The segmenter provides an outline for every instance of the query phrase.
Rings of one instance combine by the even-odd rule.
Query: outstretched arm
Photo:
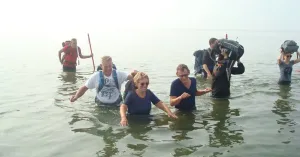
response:
[[[164,105],[162,101],[160,101],[154,105],[156,106],[156,107],[162,110],[168,114],[168,116],[176,119],[177,117],[177,116],[173,114],[167,106],[168,105]]]
[[[75,101],[83,95],[84,95],[84,94],[88,89],[86,86],[82,86],[76,93],[75,95],[71,97],[70,101],[73,102]]]
[[[203,90],[198,90],[197,89],[196,96],[200,96],[205,94],[211,91],[212,89],[211,88],[207,88]]]
[[[128,123],[126,116],[126,113],[128,109],[127,105],[123,104],[120,106],[120,110],[121,122],[120,121],[121,126],[125,126],[129,124]]]
[[[93,57],[93,53],[90,55],[82,55],[81,50],[82,49],[78,48],[79,53],[78,51],[79,55],[79,57],[82,59],[90,58]]]

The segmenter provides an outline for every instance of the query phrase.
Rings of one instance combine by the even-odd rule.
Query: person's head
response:
[[[147,89],[149,84],[149,78],[147,74],[143,72],[138,72],[134,77],[133,79],[134,83],[134,84],[137,90],[144,92],[146,92]]]
[[[64,42],[65,44],[65,46],[70,46],[71,45],[71,41],[69,40],[68,40]]]
[[[102,60],[101,63],[101,67],[103,72],[106,76],[110,76],[112,72],[113,63],[112,62],[112,58],[109,56],[103,56],[101,60]]]
[[[209,43],[211,49],[214,48],[217,42],[217,39],[215,38],[210,38]]]
[[[219,48],[221,49],[221,53],[220,53],[224,58],[228,58],[229,52],[229,50],[225,48]]]
[[[72,46],[70,47],[76,48],[77,46],[77,39],[73,38],[74,39],[71,39],[70,45]]]
[[[190,73],[189,67],[188,69],[187,65],[183,64],[179,64],[177,67],[176,72],[176,74],[183,83],[187,82],[189,79],[188,77]]]
[[[292,54],[290,53],[283,53],[283,59],[286,61],[290,61],[290,60],[292,56]]]

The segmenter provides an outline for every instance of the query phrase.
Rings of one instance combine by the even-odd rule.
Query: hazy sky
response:
[[[29,33],[34,32],[60,33],[83,32],[91,32],[108,29],[130,28],[135,29],[179,28],[188,29],[192,28],[201,29],[240,29],[263,30],[299,30],[299,26],[298,22],[300,18],[299,4],[300,0],[212,0],[148,0],[84,0],[53,0],[49,1],[39,0],[4,0],[0,2],[0,13],[1,19],[0,32],[2,36],[25,32]]]

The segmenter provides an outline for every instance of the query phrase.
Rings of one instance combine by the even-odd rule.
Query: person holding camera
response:
[[[228,47],[220,46],[219,42],[215,47],[215,49],[218,53],[219,54],[217,63],[216,64],[213,71],[212,76],[213,76],[212,83],[212,97],[215,98],[228,98],[230,95],[230,82],[231,74],[237,75],[239,74],[243,74],[245,70],[245,68],[242,62],[240,62],[240,58],[243,54],[244,51],[242,45],[237,45],[238,49],[234,51],[234,50],[229,49]],[[237,62],[237,66],[239,67],[233,67],[233,66],[236,60]],[[227,41],[223,43],[227,43],[229,41]]]

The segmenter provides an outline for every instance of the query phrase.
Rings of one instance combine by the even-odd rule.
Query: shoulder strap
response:
[[[100,70],[99,73],[99,83],[97,91],[97,93],[101,91],[101,90],[104,86],[104,76],[102,70]]]
[[[208,54],[212,61],[214,61],[216,64],[216,60],[212,58],[212,50],[213,49],[209,48],[205,50],[209,53]],[[214,54],[213,53],[213,55],[214,55]]]
[[[116,71],[114,68],[112,72],[113,72],[113,78],[117,87],[118,91],[119,89],[119,85]]]

